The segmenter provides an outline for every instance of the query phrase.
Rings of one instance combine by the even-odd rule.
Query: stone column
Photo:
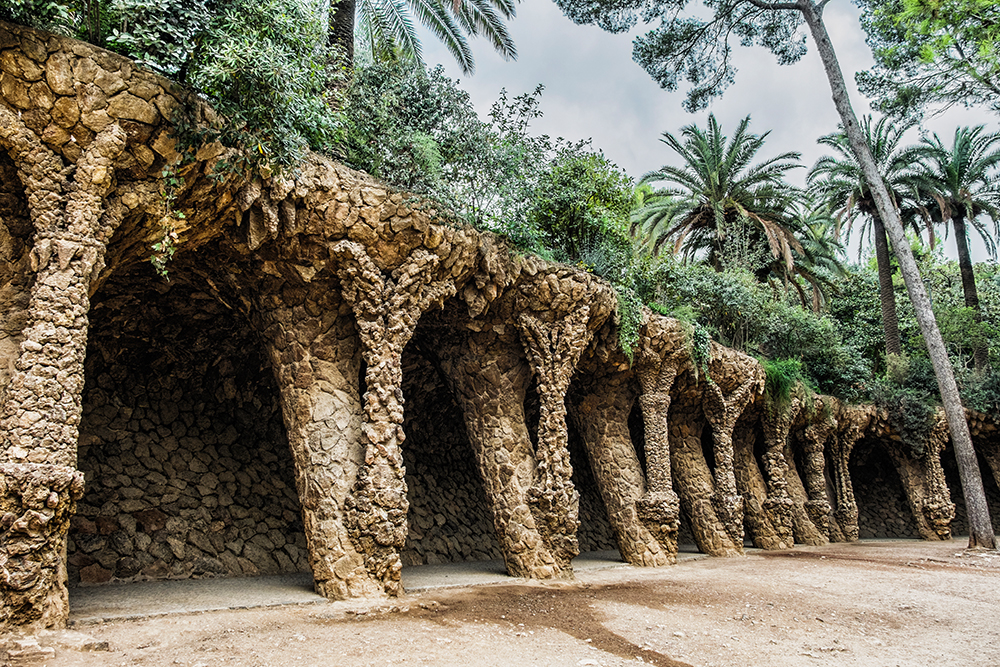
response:
[[[835,433],[830,441],[836,505],[832,515],[838,529],[846,541],[855,541],[859,540],[858,511],[849,470],[850,457],[854,447],[870,423],[872,416],[871,412],[862,409],[844,406],[837,416],[839,430]]]
[[[812,522],[823,536],[828,539],[830,534],[830,516],[832,511],[827,490],[825,451],[826,443],[837,430],[838,423],[824,404],[821,408],[822,419],[811,423],[803,429],[800,440],[805,456],[804,472],[805,476],[805,485],[808,498],[805,504],[805,510]],[[828,401],[833,400],[827,397],[819,400]]]
[[[777,530],[779,539],[787,544],[794,544],[792,509],[793,503],[789,495],[787,487],[788,464],[785,458],[785,449],[792,423],[802,406],[799,398],[793,397],[789,406],[784,410],[772,405],[766,406],[762,425],[766,447],[764,463],[768,486],[768,498],[764,504],[764,509],[769,512],[773,524]]]
[[[35,235],[29,261],[35,276],[28,303],[28,321],[0,413],[0,464],[4,465],[0,543],[0,596],[7,612],[0,625],[32,624],[45,627],[65,624],[68,613],[64,556],[68,521],[83,490],[82,475],[75,470],[81,413],[91,284],[102,267],[107,243],[121,219],[121,209],[105,215],[105,197],[113,185],[114,163],[125,147],[125,134],[116,123],[105,128],[84,150],[76,164],[68,167],[21,122],[19,115],[0,105],[0,146],[6,149],[18,167],[19,177],[24,185]]]
[[[117,124],[109,126],[88,146],[73,170],[73,182],[67,181],[62,160],[40,142],[13,112],[0,106],[0,145],[6,146],[19,167],[20,178],[25,185],[35,237],[30,256],[31,268],[36,274],[28,306],[29,321],[0,414],[4,440],[0,460],[75,466],[79,423],[82,410],[83,365],[86,354],[90,283],[102,267],[106,244],[121,218],[117,216],[104,216],[104,198],[113,183],[113,161],[125,148],[125,134]]]
[[[636,506],[640,499],[646,496],[647,484],[629,432],[628,421],[636,396],[634,381],[630,373],[615,373],[611,375],[598,374],[590,378],[581,396],[571,403],[570,415],[584,443],[592,469],[622,556],[629,563],[640,566],[661,566],[676,562],[676,554],[666,550],[649,528],[640,521]],[[658,529],[663,524],[654,520],[653,525]],[[669,460],[667,462],[669,487]]]
[[[366,441],[364,459],[352,492],[346,501],[348,531],[357,551],[363,555],[366,569],[389,595],[402,593],[400,551],[406,543],[408,505],[401,447],[404,440],[401,354],[412,335],[422,313],[457,293],[453,279],[437,280],[439,257],[422,248],[415,249],[405,261],[388,276],[383,275],[361,244],[342,240],[330,249],[345,300],[354,310],[362,346],[362,356],[366,364],[363,433]]]
[[[360,347],[352,310],[341,297],[335,280],[316,279],[308,285],[282,284],[277,289],[268,289],[263,281],[255,298],[263,321],[262,329],[280,393],[283,415],[295,468],[296,482],[316,591],[331,599],[382,595],[383,587],[366,569],[363,557],[350,538],[346,525],[345,504],[364,457],[359,379],[361,366]]]
[[[796,437],[786,437],[784,449],[786,491],[791,501],[790,511],[795,542],[815,546],[828,544],[830,532],[829,518],[830,508],[826,492],[823,449],[827,438],[835,431],[836,424],[824,416],[823,397],[815,397],[811,411],[800,410],[797,416],[800,423],[796,425]],[[801,448],[803,468],[799,470],[799,461],[796,457],[796,448]]]
[[[948,437],[947,423],[940,413],[921,452],[915,454],[905,443],[892,439],[887,427],[881,440],[899,476],[919,533],[924,540],[945,540],[951,538],[950,525],[955,509],[951,502],[939,456]]]
[[[736,355],[720,346],[715,346],[713,360],[722,355],[727,356],[725,366],[720,359],[718,365],[725,369],[716,377],[708,378],[705,384],[703,407],[706,418],[712,427],[715,468],[715,493],[713,500],[717,515],[736,544],[742,544],[744,535],[744,500],[737,490],[734,467],[733,432],[737,421],[752,398],[763,390],[764,374],[759,364],[745,365],[733,363]],[[723,391],[731,388],[728,394]]]
[[[785,542],[773,522],[771,514],[763,508],[768,496],[768,488],[754,453],[754,448],[756,437],[754,428],[760,416],[756,414],[749,416],[745,414],[738,422],[734,432],[734,466],[737,485],[744,499],[744,521],[754,545],[758,548],[772,550],[789,549],[794,546],[793,541]]]
[[[639,401],[644,423],[646,467],[646,493],[636,500],[636,511],[640,520],[655,537],[671,562],[676,562],[677,543],[680,515],[680,500],[673,487],[669,415],[671,400],[670,391],[680,369],[689,362],[689,353],[684,349],[671,349],[661,356],[652,345],[653,340],[665,333],[659,319],[651,319],[647,326],[647,336],[638,354],[636,373],[641,390]]]
[[[579,357],[594,334],[589,328],[590,305],[579,304],[562,319],[548,322],[524,311],[518,318],[520,335],[538,388],[540,407],[536,454],[536,479],[528,493],[529,505],[539,531],[561,571],[571,573],[571,561],[580,552],[577,538],[579,495],[571,482],[572,470],[569,458],[565,396]]]
[[[927,494],[922,510],[925,518],[934,533],[932,539],[951,540],[951,523],[955,515],[955,505],[951,500],[950,491],[947,485],[941,461],[941,454],[946,446],[949,438],[947,422],[942,411],[938,411],[935,417],[936,422],[925,451],[925,463]]]
[[[545,579],[562,574],[561,567],[543,540],[529,506],[528,491],[535,477],[536,462],[524,414],[525,395],[531,379],[531,372],[512,326],[500,325],[480,331],[467,331],[439,335],[436,348],[427,352],[437,355],[439,365],[463,411],[466,430],[475,454],[494,521],[494,525],[508,574],[512,576]]]
[[[828,544],[828,524],[826,532],[822,532],[809,513],[807,507],[810,501],[808,493],[798,470],[793,448],[797,443],[790,438],[785,446],[784,457],[786,464],[785,472],[786,490],[791,503],[790,510],[792,522],[794,542],[815,546]]]
[[[704,435],[704,423],[696,396],[701,393],[689,388],[685,399],[676,401],[670,417],[670,446],[672,461],[674,485],[690,521],[694,537],[701,551],[714,556],[730,556],[742,553],[742,542],[736,543],[717,515],[713,501],[716,491],[713,477],[702,450],[702,439]]]

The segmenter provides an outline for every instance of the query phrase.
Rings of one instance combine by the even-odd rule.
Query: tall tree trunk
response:
[[[346,65],[351,66],[354,61],[354,41],[356,0],[338,0],[330,20],[328,39],[328,45],[340,47],[343,51]]]
[[[886,354],[900,355],[902,351],[895,302],[890,255],[884,224],[879,216],[874,216],[874,231],[879,287],[879,294],[885,342]]]
[[[957,252],[966,307],[971,308],[974,312],[975,322],[980,323],[982,318],[971,257],[968,245],[967,232],[964,217],[959,208],[958,213],[952,217],[952,221],[956,238]],[[976,341],[973,346],[974,362],[977,371],[983,370],[988,364],[988,348],[984,341]]]
[[[100,0],[85,0],[84,5],[84,20],[87,32],[87,41],[98,46],[103,46],[103,37],[101,33],[101,19]]]
[[[837,58],[822,18],[822,10],[827,0],[817,4],[809,0],[797,0],[796,7],[801,11],[815,41],[831,86],[832,96],[854,153],[873,193],[877,208],[892,242],[917,319],[934,368],[955,451],[968,513],[970,538],[969,547],[996,548],[996,541],[977,461],[963,407],[945,346],[933,314],[929,300],[899,218],[880,175],[855,115]]]

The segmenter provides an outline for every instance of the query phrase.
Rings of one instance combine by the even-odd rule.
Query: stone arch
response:
[[[857,442],[851,453],[848,468],[858,509],[858,538],[910,538],[919,539],[920,535],[917,524],[907,500],[903,484],[889,454],[877,438],[866,437]]]
[[[256,333],[246,318],[223,303],[180,261],[171,266],[170,283],[156,276],[147,264],[113,276],[93,298],[77,467],[87,474],[87,488],[71,525],[68,562],[71,583],[95,583],[169,578],[289,573],[307,570],[309,564],[291,456],[272,369]]]

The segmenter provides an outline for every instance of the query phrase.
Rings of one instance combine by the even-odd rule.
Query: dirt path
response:
[[[797,666],[931,667],[1000,665],[1000,553],[965,554],[961,540],[948,543],[900,542],[835,545],[725,559],[702,559],[662,570],[616,569],[586,573],[574,582],[536,583],[441,590],[379,603],[347,603],[205,613],[81,627],[81,631],[109,643],[109,652],[88,653],[58,648],[53,666],[157,665],[279,667],[341,665],[433,665],[463,667],[511,665],[618,667],[643,663],[661,666]]]

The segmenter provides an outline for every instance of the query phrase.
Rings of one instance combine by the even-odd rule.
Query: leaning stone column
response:
[[[764,456],[764,464],[768,485],[768,498],[763,507],[771,514],[772,522],[778,532],[779,539],[788,544],[794,544],[792,509],[793,504],[787,489],[787,478],[788,466],[784,453],[792,423],[801,407],[799,398],[793,398],[785,411],[773,405],[766,406],[762,425],[766,446],[766,452]]]
[[[789,438],[784,449],[786,491],[791,502],[790,511],[795,542],[815,546],[823,545],[828,543],[827,533],[821,531],[808,512],[807,507],[810,501],[808,493],[799,472],[794,453],[793,447],[798,444],[793,438]]]
[[[738,422],[734,432],[734,466],[737,485],[744,499],[744,521],[754,545],[758,548],[771,550],[788,549],[794,546],[792,542],[783,542],[774,524],[770,513],[763,508],[768,496],[767,485],[754,454],[754,446],[756,438],[755,427],[759,414],[745,414]]]
[[[125,147],[125,133],[116,123],[107,127],[86,147],[76,164],[69,168],[24,125],[18,115],[0,105],[0,144],[13,158],[25,187],[35,238],[29,258],[35,277],[28,304],[28,322],[0,413],[0,464],[4,467],[0,493],[0,599],[4,603],[0,618],[0,627],[26,624],[41,627],[64,625],[68,612],[64,556],[68,521],[83,490],[83,477],[75,468],[81,413],[91,284],[102,267],[107,243],[121,219],[120,211],[105,215],[103,200],[113,185],[114,163]]]
[[[752,398],[763,390],[765,379],[763,369],[756,363],[739,364],[738,354],[714,344],[713,357],[716,366],[726,369],[705,383],[703,408],[706,418],[712,427],[715,468],[715,494],[713,498],[717,514],[735,543],[742,544],[744,536],[744,500],[737,490],[734,466],[733,433],[737,421]],[[727,396],[723,389],[730,389]]]
[[[492,330],[488,326],[482,331],[467,331],[439,335],[431,354],[436,354],[442,372],[462,408],[468,436],[474,450],[493,518],[495,529],[508,573],[512,576],[544,579],[559,575],[562,571],[541,536],[529,506],[528,491],[534,479],[536,462],[524,414],[524,399],[532,375],[512,327],[501,325]]]
[[[893,463],[899,477],[920,536],[926,540],[940,540],[951,539],[950,523],[954,515],[954,505],[951,503],[939,458],[939,454],[948,438],[947,421],[940,415],[921,451],[915,453],[905,444],[891,438],[888,425],[884,424],[881,442]]]
[[[792,503],[790,510],[795,542],[815,546],[829,543],[830,527],[829,517],[830,507],[827,498],[824,469],[825,463],[823,452],[826,439],[834,432],[837,423],[827,416],[823,401],[830,398],[814,397],[814,410],[799,410],[795,433],[797,437],[787,437],[784,449],[786,490]],[[796,448],[801,448],[804,455],[800,459],[796,458]],[[804,464],[803,470],[799,470],[799,460]]]
[[[640,521],[636,507],[638,500],[646,496],[647,486],[640,462],[633,446],[627,420],[637,397],[631,373],[613,372],[609,374],[591,374],[581,397],[571,403],[570,414],[584,443],[592,469],[623,559],[636,566],[661,566],[676,562],[676,555],[663,547],[649,528]],[[652,522],[658,530],[661,522]]]
[[[941,462],[941,455],[948,441],[949,433],[946,418],[941,410],[935,416],[935,422],[924,455],[926,476],[927,496],[922,509],[924,516],[934,533],[936,539],[947,540],[951,538],[951,523],[955,515],[955,506],[951,499]]]
[[[351,309],[341,297],[335,281],[316,279],[308,285],[284,284],[273,290],[258,286],[256,298],[263,321],[262,329],[280,393],[283,416],[295,467],[296,482],[316,592],[331,599],[382,595],[384,587],[368,573],[363,557],[353,545],[346,526],[345,504],[363,460],[362,409],[359,391],[360,345]]]
[[[705,458],[702,446],[705,425],[698,402],[700,392],[689,386],[678,398],[670,417],[671,437],[671,449],[674,483],[686,513],[690,519],[693,534],[699,548],[702,552],[715,556],[729,556],[742,554],[743,542],[735,542],[717,515],[713,501],[716,492],[712,473]]]
[[[826,409],[825,402],[834,400],[829,397],[816,400],[824,402],[820,409],[823,419],[808,424],[803,430],[800,440],[805,456],[804,474],[806,491],[808,499],[805,503],[805,510],[812,522],[823,536],[828,539],[830,534],[830,516],[832,509],[829,501],[825,471],[826,465],[824,453],[826,443],[837,430],[838,424],[831,411]]]
[[[853,407],[844,406],[837,417],[839,429],[830,440],[836,504],[833,515],[839,530],[846,541],[855,541],[859,540],[858,511],[849,470],[850,457],[854,447],[872,420],[872,410]]]
[[[457,293],[453,279],[435,280],[440,258],[419,247],[388,277],[381,272],[361,245],[352,241],[340,241],[331,250],[345,300],[350,304],[356,317],[366,365],[363,432],[366,442],[364,460],[352,493],[347,499],[347,523],[352,542],[364,558],[366,570],[393,596],[402,592],[400,578],[402,565],[399,553],[406,543],[408,502],[401,446],[404,440],[401,354],[412,335],[422,313]]]

